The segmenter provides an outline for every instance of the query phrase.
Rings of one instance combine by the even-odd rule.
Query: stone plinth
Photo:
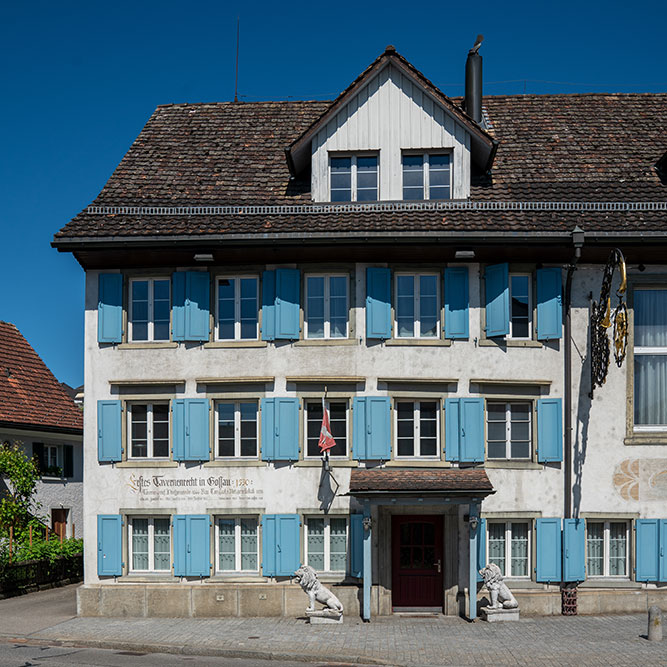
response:
[[[306,611],[306,615],[310,624],[343,624],[343,615],[335,610],[328,609],[324,609],[319,611]]]
[[[515,621],[519,621],[519,608],[509,609],[499,608],[484,607],[480,609],[480,613],[483,620],[490,622]]]

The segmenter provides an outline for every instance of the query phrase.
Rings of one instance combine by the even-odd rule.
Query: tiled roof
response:
[[[360,495],[386,492],[417,493],[440,492],[472,492],[479,491],[488,493],[493,492],[493,488],[484,469],[476,468],[431,470],[387,469],[364,469],[360,468],[351,470],[350,487],[350,495]]]
[[[42,427],[52,429],[83,430],[82,412],[75,404],[36,352],[13,324],[0,321],[0,423],[21,426]]]
[[[587,94],[573,95],[487,97],[483,101],[494,135],[500,142],[491,178],[476,177],[471,190],[471,201],[636,201],[667,202],[667,189],[653,167],[667,150],[667,94]],[[231,103],[161,106],[156,110],[93,204],[101,206],[310,205],[310,175],[290,181],[284,149],[327,109],[329,102],[293,102]],[[396,231],[569,231],[578,223],[587,231],[666,231],[666,212],[592,212],[567,214],[516,210],[491,212],[463,210],[443,212],[333,212],[315,215],[304,212],[275,215],[249,215],[243,212],[225,215],[175,216],[118,213],[114,215],[81,212],[56,235],[56,239],[94,237],[308,233],[317,230],[335,232]]]

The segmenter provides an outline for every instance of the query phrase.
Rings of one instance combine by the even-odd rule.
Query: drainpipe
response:
[[[567,268],[565,296],[564,367],[564,423],[564,518],[572,518],[572,404],[571,371],[572,344],[571,339],[571,297],[572,279],[581,255],[581,249],[584,243],[584,230],[576,225],[571,234],[575,253]]]

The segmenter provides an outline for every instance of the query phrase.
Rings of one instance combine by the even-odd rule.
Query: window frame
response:
[[[587,579],[598,579],[630,580],[630,554],[631,540],[630,527],[631,521],[624,519],[586,519],[585,560],[585,570]],[[610,525],[613,523],[625,524],[625,573],[621,575],[614,575],[610,574]],[[588,555],[589,529],[589,524],[603,524],[603,552],[602,556],[603,566],[603,575],[589,574]]]
[[[534,340],[534,315],[533,311],[535,307],[535,279],[532,272],[522,271],[510,271],[508,274],[509,305],[510,303],[509,324],[509,332],[506,337],[508,340],[525,341]],[[523,277],[527,278],[528,286],[528,305],[527,309],[528,315],[528,336],[516,336],[513,334],[514,324],[514,319],[512,313],[512,279],[515,277]]]
[[[448,201],[452,199],[453,187],[453,151],[450,149],[434,149],[420,151],[408,150],[402,151],[400,163],[402,201]],[[432,156],[447,156],[449,160],[449,182],[447,186],[449,189],[449,198],[431,198],[430,170],[430,160]],[[405,180],[404,157],[414,157],[419,155],[422,159],[422,198],[410,199],[405,199]],[[414,189],[415,185],[406,187]]]
[[[242,273],[238,274],[224,273],[215,276],[214,280],[215,290],[215,315],[214,338],[214,342],[254,341],[259,340],[260,332],[260,313],[261,309],[260,292],[260,278],[258,274],[254,273]],[[241,323],[241,279],[254,279],[256,283],[255,298],[256,309],[255,326],[255,336],[250,338],[242,338]],[[224,338],[220,337],[220,308],[219,285],[219,280],[234,280],[234,338]]]
[[[132,343],[163,343],[171,341],[172,316],[173,295],[172,290],[171,277],[155,275],[156,276],[133,276],[129,278],[128,283],[127,335],[127,342]],[[133,285],[139,282],[148,282],[147,315],[147,339],[136,339],[134,336],[134,310]],[[155,327],[155,303],[154,290],[156,281],[166,281],[168,285],[169,295],[168,299],[169,307],[169,317],[167,321],[167,326],[168,330],[167,337],[156,339],[154,331]]]
[[[330,459],[334,461],[348,460],[350,458],[351,446],[350,434],[351,426],[351,399],[346,397],[342,398],[333,397],[325,399],[325,403],[326,407],[329,411],[331,422],[331,414],[330,403],[345,403],[345,416],[346,422],[345,426],[346,440],[346,451],[344,455],[342,454],[335,455],[330,452]],[[308,422],[309,404],[321,404],[321,398],[313,398],[303,397],[303,431],[304,435],[303,460],[317,460],[321,458],[322,452],[310,455],[308,451]],[[318,424],[321,425],[321,418]],[[319,438],[319,428],[318,430],[318,440]]]
[[[440,461],[442,448],[441,423],[442,403],[440,399],[436,398],[415,398],[401,397],[392,399],[392,426],[393,430],[392,445],[393,449],[392,460],[401,461],[405,460],[410,461],[420,460],[421,461]],[[436,453],[432,455],[421,455],[421,440],[420,436],[421,426],[421,403],[435,403],[436,407],[435,411],[436,417]],[[409,455],[399,455],[398,450],[398,403],[413,403],[413,409],[413,454]]]
[[[127,452],[126,459],[130,461],[167,461],[171,459],[172,447],[172,434],[171,402],[167,400],[133,400],[125,402],[126,420],[126,428]],[[154,447],[153,426],[154,428],[153,407],[156,405],[167,406],[167,454],[164,456],[156,456],[154,453]],[[147,407],[146,416],[146,456],[133,456],[133,437],[132,433],[133,417],[133,408],[140,405]]]
[[[304,517],[304,563],[311,565],[309,561],[310,556],[309,549],[309,522],[312,520],[324,520],[324,550],[323,555],[325,568],[316,570],[321,574],[346,575],[350,570],[350,559],[351,555],[350,548],[350,518],[346,515],[338,515],[335,514],[324,516],[313,515]],[[345,535],[346,540],[345,545],[345,566],[343,570],[331,570],[331,519],[345,521],[346,532]]]
[[[214,455],[213,460],[225,460],[227,461],[239,459],[247,461],[259,459],[260,453],[260,406],[259,399],[249,398],[218,398],[214,400]],[[218,454],[219,450],[219,428],[220,422],[218,408],[222,404],[230,404],[234,406],[234,454],[230,456],[222,456]],[[240,405],[243,403],[254,404],[256,409],[255,414],[255,454],[250,456],[241,454],[241,426],[242,422]]]
[[[260,535],[260,521],[258,516],[253,514],[233,516],[221,514],[214,517],[215,560],[214,573],[215,576],[255,576],[260,574],[261,562]],[[220,568],[220,521],[234,521],[234,545],[235,569],[231,570],[224,570]],[[251,520],[255,522],[255,536],[256,548],[255,555],[257,567],[254,569],[242,569],[241,521]]]
[[[379,152],[375,151],[369,152],[330,152],[328,155],[328,178],[327,182],[328,194],[328,201],[335,204],[356,203],[369,203],[381,201],[380,190],[380,165]],[[357,158],[369,158],[371,157],[376,159],[376,199],[358,200],[358,183]],[[334,201],[332,198],[332,177],[333,173],[332,166],[332,160],[338,158],[351,158],[350,175],[350,200],[338,200]]]
[[[535,454],[535,432],[536,420],[535,415],[536,403],[533,399],[523,398],[494,398],[485,398],[485,460],[492,461],[533,462]],[[527,457],[512,457],[511,454],[511,406],[514,404],[523,404],[528,406],[528,413],[529,453]],[[490,404],[505,404],[505,457],[489,457],[489,412],[488,408]],[[516,423],[523,423],[520,419]]]
[[[142,515],[139,514],[128,517],[127,522],[128,574],[163,574],[172,572],[173,554],[173,532],[172,517],[169,515]],[[138,569],[134,568],[134,540],[134,520],[148,520],[148,555],[149,569]],[[168,522],[169,552],[168,567],[164,569],[155,569],[155,520],[164,520]]]
[[[303,340],[314,341],[320,340],[337,341],[349,339],[351,330],[350,315],[350,302],[351,300],[350,289],[351,280],[348,272],[328,272],[324,272],[304,273],[303,280],[304,300],[303,329]],[[309,297],[308,282],[309,278],[324,278],[324,334],[321,338],[309,336],[308,318],[309,314]],[[330,278],[345,278],[345,311],[346,315],[345,326],[345,336],[331,337],[331,313],[330,290]]]
[[[432,341],[441,339],[443,330],[442,321],[442,303],[441,274],[435,271],[414,272],[403,270],[395,270],[393,274],[393,313],[392,336],[394,340],[407,340]],[[419,278],[428,276],[436,278],[436,334],[432,336],[422,336],[420,330],[421,321],[420,317],[421,291]],[[399,277],[412,277],[414,289],[413,294],[413,327],[412,336],[399,336],[398,289]]]
[[[486,518],[485,555],[486,559],[485,564],[492,562],[489,555],[490,543],[490,537],[489,530],[491,525],[504,525],[504,555],[505,571],[502,576],[506,579],[521,580],[531,580],[532,576],[533,523],[533,519],[490,519]],[[522,524],[526,525],[527,544],[526,551],[526,575],[517,575],[507,574],[509,563],[509,570],[511,573],[512,554],[511,556],[512,536],[512,524]]]

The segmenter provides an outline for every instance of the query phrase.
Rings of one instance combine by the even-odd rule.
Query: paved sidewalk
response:
[[[395,665],[466,665],[481,664],[516,665],[667,665],[667,642],[649,642],[641,637],[647,630],[646,615],[555,617],[524,618],[518,623],[469,623],[459,618],[398,616],[378,618],[368,625],[348,616],[342,626],[309,626],[301,619],[264,618],[252,619],[141,619],[61,618],[48,627],[49,615],[40,614],[44,593],[34,594],[35,604],[31,615],[27,604],[32,596],[27,596],[12,608],[11,600],[0,600],[0,640],[45,643],[194,655],[213,655],[252,658]],[[14,612],[18,605],[26,618],[24,632],[8,632],[6,614],[15,615],[12,626],[20,628],[18,616]],[[30,616],[43,619],[29,624]]]

